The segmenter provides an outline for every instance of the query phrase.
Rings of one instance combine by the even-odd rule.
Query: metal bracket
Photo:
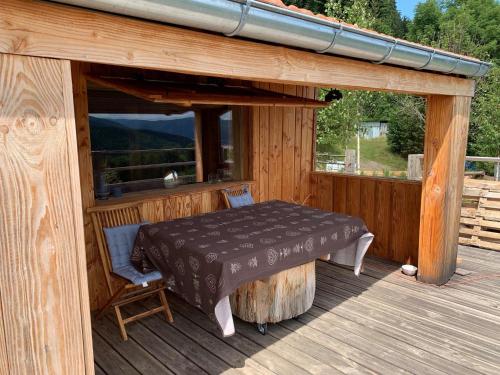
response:
[[[338,31],[334,31],[333,39],[332,40],[328,47],[322,50],[317,50],[316,52],[320,53],[324,53],[334,47],[334,46],[336,42],[338,34],[339,35],[344,31],[343,26],[343,24],[340,24],[340,29],[339,27]],[[335,27],[334,30],[336,30]]]
[[[436,51],[434,48],[427,62],[425,64],[418,68],[415,69],[420,70],[421,70],[425,68],[430,64],[433,59],[435,55]]]
[[[231,32],[230,33],[226,33],[225,35],[230,37],[238,35],[245,25],[249,11],[252,6],[254,0],[246,0],[244,5],[242,5],[243,9],[240,18],[238,26]]]
[[[482,60],[479,64],[479,66],[477,70],[476,70],[472,76],[475,76],[481,71],[483,64]]]
[[[459,58],[457,58],[455,65],[450,71],[446,72],[446,74],[450,74],[451,73],[458,67],[459,63],[462,59],[460,56]]]
[[[388,60],[392,54],[394,50],[394,49],[398,43],[398,41],[399,40],[395,39],[393,44],[388,52],[381,60],[372,63],[377,64],[382,64]]]

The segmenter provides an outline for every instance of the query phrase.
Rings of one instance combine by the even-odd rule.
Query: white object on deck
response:
[[[415,275],[417,271],[417,267],[416,267],[412,265],[403,265],[402,268],[402,272],[406,275],[410,276],[414,276]]]

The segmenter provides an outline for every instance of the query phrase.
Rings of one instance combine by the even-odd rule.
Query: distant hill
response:
[[[90,116],[89,121],[91,133],[92,150],[117,150],[157,148],[194,147],[194,137],[192,123],[190,119],[178,119],[170,121],[142,121],[138,120],[106,119]]]
[[[194,121],[193,117],[187,117],[183,118],[175,117],[173,118],[165,118],[165,120],[152,120],[148,121],[132,119],[113,119],[114,122],[121,124],[131,129],[137,129],[146,130],[154,132],[182,136],[194,140]]]

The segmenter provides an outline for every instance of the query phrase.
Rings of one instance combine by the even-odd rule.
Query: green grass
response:
[[[400,156],[391,152],[385,136],[372,139],[361,139],[360,143],[361,153],[361,163],[368,161],[373,161],[385,165],[387,169],[395,171],[403,171],[407,169],[407,160]],[[348,149],[357,149],[356,141],[355,137],[348,145]]]

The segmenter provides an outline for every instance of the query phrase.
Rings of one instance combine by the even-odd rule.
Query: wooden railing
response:
[[[500,182],[480,180],[466,179],[464,183],[463,202],[461,213],[459,243],[466,245],[470,245],[493,250],[500,250]]]
[[[408,179],[418,180],[422,178],[423,162],[424,154],[409,154],[408,157],[408,164],[407,171]],[[465,160],[471,162],[494,163],[494,177],[496,181],[500,181],[500,157],[492,157],[470,156],[466,156]]]
[[[372,177],[337,173],[319,172],[313,172],[311,179],[311,196],[310,205],[322,209],[361,217],[365,222],[369,230],[376,236],[369,250],[369,254],[403,263],[417,264],[418,256],[421,194],[421,182],[390,178]]]

